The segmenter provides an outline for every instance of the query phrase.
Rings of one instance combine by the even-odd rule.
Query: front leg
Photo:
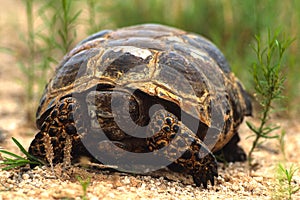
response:
[[[29,153],[50,164],[52,170],[54,165],[58,163],[63,163],[65,167],[70,166],[72,158],[71,154],[73,145],[75,140],[80,140],[78,135],[74,120],[74,111],[79,107],[75,99],[71,97],[68,97],[61,100],[53,109],[46,118],[41,127],[40,132],[36,135],[29,148]]]
[[[162,155],[166,158],[174,162],[168,166],[171,170],[185,172],[193,176],[193,180],[197,186],[203,185],[206,189],[209,180],[213,186],[214,184],[214,177],[218,177],[217,168],[217,163],[215,157],[205,144],[189,129],[185,125],[178,121],[176,116],[164,110],[160,110],[155,112],[149,125],[148,131],[151,136],[147,138],[147,142],[149,150],[157,154]]]

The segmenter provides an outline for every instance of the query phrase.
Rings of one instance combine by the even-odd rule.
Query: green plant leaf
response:
[[[24,155],[26,155],[26,156],[30,161],[34,161],[41,164],[44,163],[37,158],[28,153],[20,143],[13,137],[12,138],[13,142],[15,143]]]
[[[246,121],[247,126],[255,133],[258,134],[257,128],[250,122],[248,121]]]
[[[8,151],[4,150],[0,150],[0,153],[3,153],[9,155],[18,159],[22,159],[24,158],[20,156]],[[8,159],[7,157],[6,159]]]
[[[13,141],[18,147],[23,154],[26,155],[27,159],[8,151],[4,150],[0,150],[0,153],[2,153],[10,156],[14,158],[14,159],[8,157],[4,157],[4,160],[0,162],[0,165],[9,165],[7,166],[2,168],[2,170],[7,170],[22,166],[24,166],[27,164],[33,164],[38,165],[45,164],[44,162],[40,160],[28,153],[20,143],[14,138],[12,138]]]
[[[280,128],[280,126],[274,126],[269,125],[270,113],[274,111],[273,106],[274,101],[282,98],[281,92],[283,88],[285,77],[281,74],[282,66],[283,54],[288,46],[285,46],[285,44],[290,44],[288,39],[279,40],[279,36],[281,32],[277,30],[272,33],[270,29],[268,29],[267,42],[265,45],[258,34],[255,37],[256,45],[252,45],[252,48],[256,56],[256,61],[252,65],[252,76],[255,84],[254,88],[256,92],[257,99],[261,106],[260,126],[256,127],[251,122],[245,122],[249,128],[254,134],[255,138],[253,142],[252,146],[248,154],[248,162],[250,166],[253,159],[251,159],[252,153],[257,146],[262,142],[259,141],[263,138],[264,139],[272,139],[279,138],[279,135],[270,135],[271,133]],[[285,47],[283,50],[283,45]]]

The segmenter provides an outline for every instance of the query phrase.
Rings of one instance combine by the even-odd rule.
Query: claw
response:
[[[192,172],[194,183],[197,185],[195,186],[199,186],[203,185],[204,188],[207,188],[208,183],[210,182],[211,185],[214,186],[215,178],[216,177],[218,176],[217,168],[217,164],[213,156],[210,154],[203,158],[202,159],[202,163],[200,159],[199,162],[201,163],[197,166],[200,166],[191,170],[194,172]],[[207,162],[207,161],[210,161],[208,165]]]
[[[214,186],[214,175],[209,179],[212,186]]]
[[[193,179],[195,184],[196,184],[197,187],[200,187],[202,184],[204,188],[207,189],[208,183],[209,181],[212,186],[216,185],[215,184],[214,181],[215,183],[215,177],[216,177],[218,176],[214,173],[211,174],[207,174],[206,176],[204,175],[203,177],[203,174],[200,178],[199,175],[200,174],[194,175],[193,174]]]
[[[207,188],[207,184],[204,183],[206,182],[202,180],[198,177],[194,175],[193,176],[193,180],[196,186],[198,187],[202,186],[200,185],[202,184],[204,188]]]
[[[207,182],[203,181],[205,182],[202,182],[204,188],[207,189]]]

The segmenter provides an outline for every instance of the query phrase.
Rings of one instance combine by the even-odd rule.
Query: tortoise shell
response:
[[[210,157],[200,160],[215,162],[212,153],[225,149],[228,160],[245,160],[245,154],[236,144],[238,140],[237,130],[244,117],[251,114],[251,103],[247,94],[239,81],[230,70],[229,66],[223,55],[213,43],[201,36],[171,27],[154,24],[145,24],[118,29],[114,31],[110,30],[101,31],[80,42],[76,47],[67,54],[57,68],[55,74],[46,87],[37,112],[37,127],[41,130],[33,141],[29,149],[30,153],[51,163],[65,162],[66,153],[69,145],[70,163],[81,155],[95,157],[90,155],[80,140],[87,136],[94,135],[100,127],[110,141],[116,141],[115,145],[122,149],[133,152],[155,152],[165,146],[169,145],[176,133],[187,133],[199,147],[191,147],[189,151],[198,152],[200,146],[207,150]],[[171,168],[181,169],[190,168],[186,171],[193,175],[196,185],[206,185],[208,180],[212,181],[216,173],[199,171],[195,173],[192,167],[186,167],[185,161],[177,161]],[[136,135],[127,133],[126,125],[130,124],[130,130],[135,129]],[[159,105],[155,111],[151,110],[154,105]],[[99,142],[88,146],[99,146]],[[99,137],[99,132],[97,136],[92,136],[93,140]],[[180,155],[189,152],[185,149]],[[147,127],[142,130],[135,127]],[[186,156],[190,159],[196,159],[191,156]],[[98,124],[98,128],[94,124],[93,120]],[[107,150],[105,145],[100,145]],[[164,154],[170,154],[169,150]]]

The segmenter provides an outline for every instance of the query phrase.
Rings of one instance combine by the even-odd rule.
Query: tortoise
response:
[[[39,130],[29,148],[29,153],[51,165],[62,163],[67,166],[73,163],[80,162],[82,158],[87,158],[92,162],[116,166],[117,170],[136,173],[154,170],[167,166],[171,170],[192,175],[195,185],[207,187],[208,181],[214,186],[214,180],[218,175],[216,155],[222,155],[228,161],[244,161],[246,156],[242,148],[237,145],[239,141],[238,128],[245,116],[251,115],[251,100],[242,85],[232,72],[224,56],[214,44],[202,36],[171,27],[157,24],[143,24],[118,29],[101,31],[82,41],[64,57],[58,66],[54,75],[46,87],[36,114],[36,123]]]

